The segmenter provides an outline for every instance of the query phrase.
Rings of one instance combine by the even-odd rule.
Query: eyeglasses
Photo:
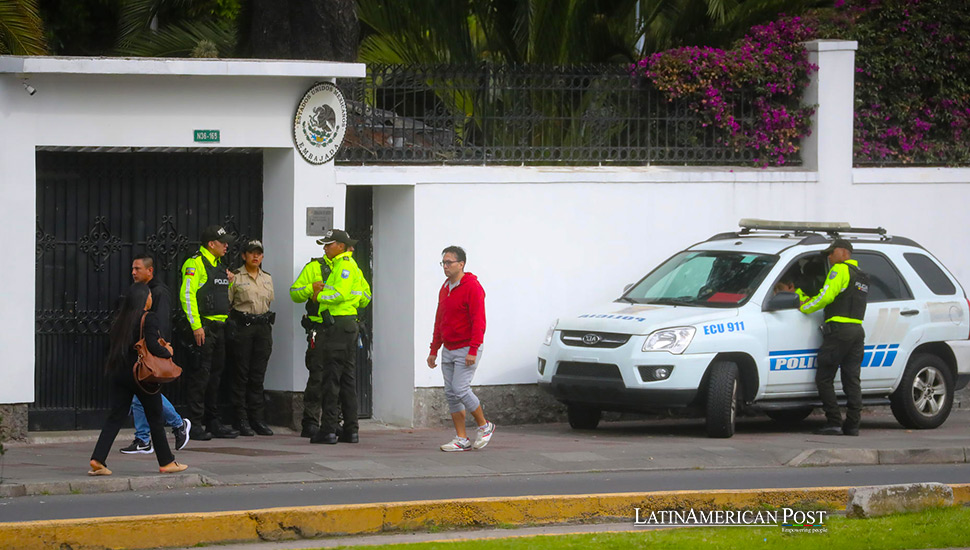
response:
[[[451,265],[457,263],[461,263],[458,261],[445,260],[438,263],[442,266],[447,267]]]

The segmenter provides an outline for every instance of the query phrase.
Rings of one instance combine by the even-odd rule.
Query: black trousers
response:
[[[201,347],[192,344],[190,366],[185,374],[187,385],[186,392],[189,417],[194,426],[208,425],[219,420],[219,389],[221,377],[225,364],[226,345],[225,336],[225,323],[204,320],[205,340]]]
[[[235,331],[232,348],[232,354],[235,360],[231,383],[231,400],[236,421],[241,424],[246,424],[249,420],[264,422],[264,405],[263,384],[268,361],[272,351],[272,326],[267,323],[245,325],[240,322],[235,322]]]
[[[325,354],[323,346],[326,331],[321,324],[314,324],[315,336],[311,343],[311,336],[307,336],[307,348],[305,356],[305,364],[308,371],[308,378],[303,398],[303,409],[302,428],[319,428],[322,416],[324,387],[323,383]]]
[[[335,324],[328,328],[323,343],[323,410],[320,430],[324,433],[334,433],[339,423],[339,414],[343,415],[343,433],[356,433],[358,429],[356,382],[356,364],[358,323],[355,316],[335,316]]]
[[[860,423],[862,404],[860,373],[864,350],[865,333],[861,324],[832,322],[826,324],[822,345],[818,352],[817,361],[816,383],[828,425],[852,429],[858,429]],[[836,371],[840,371],[843,391],[847,401],[845,422],[843,425],[834,385]]]
[[[131,406],[132,396],[137,395],[143,406],[150,428],[156,458],[160,467],[172,462],[175,458],[169,446],[166,436],[162,410],[161,393],[147,394],[138,387],[130,369],[117,369],[107,376],[110,411],[102,429],[91,458],[107,465],[107,458],[118,433],[127,419]]]

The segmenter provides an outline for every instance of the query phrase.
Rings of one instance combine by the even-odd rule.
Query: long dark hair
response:
[[[123,362],[128,352],[134,344],[133,332],[140,322],[150,290],[146,284],[140,283],[134,283],[125,293],[115,313],[109,333],[109,350],[105,369],[109,371]]]

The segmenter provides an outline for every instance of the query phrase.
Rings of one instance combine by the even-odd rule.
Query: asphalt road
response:
[[[688,490],[852,486],[920,482],[970,483],[970,468],[966,464],[934,465],[747,468],[705,469],[530,475],[494,475],[471,477],[329,482],[213,487],[183,490],[24,497],[0,500],[0,522],[158,514],[246,510],[282,507],[506,496],[643,492],[670,490]]]

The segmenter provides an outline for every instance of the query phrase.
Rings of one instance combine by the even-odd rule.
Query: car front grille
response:
[[[614,364],[609,364],[578,362],[560,362],[555,374],[562,376],[570,376],[614,380],[623,380],[618,366]]]
[[[623,345],[630,339],[631,335],[618,333],[586,331],[564,331],[561,332],[560,339],[562,343],[568,346],[591,348],[617,348]]]

